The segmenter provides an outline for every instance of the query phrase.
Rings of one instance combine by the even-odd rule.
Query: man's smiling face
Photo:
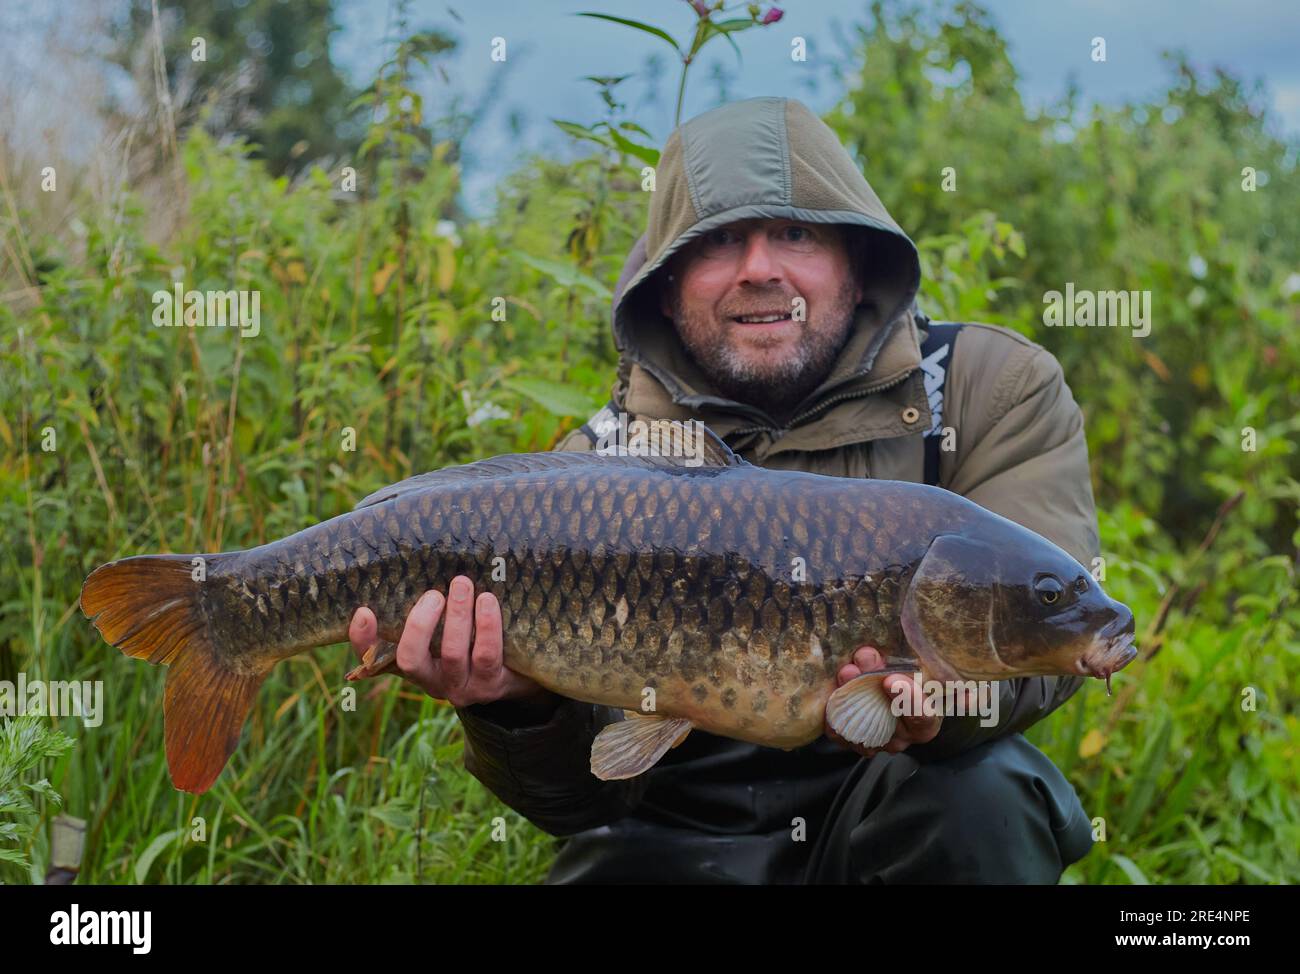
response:
[[[762,407],[776,417],[786,419],[799,402],[823,381],[845,343],[863,289],[854,272],[843,228],[783,219],[749,219],[714,228],[693,241],[670,261],[661,295],[661,311],[672,319],[685,349],[723,394]]]

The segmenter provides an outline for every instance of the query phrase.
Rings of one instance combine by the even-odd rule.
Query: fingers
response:
[[[899,720],[899,727],[892,740],[885,745],[885,749],[891,753],[898,753],[911,743],[925,743],[937,735],[942,719],[942,714],[932,714],[927,711],[922,687],[915,677],[905,674],[892,674],[881,681],[885,692],[892,697],[905,696],[904,700],[897,704],[895,711],[902,710]]]
[[[373,612],[367,607],[363,606],[354,613],[348,629],[348,639],[354,651],[359,656],[363,655],[377,640],[377,622]]]
[[[868,672],[883,668],[885,664],[882,654],[872,646],[858,647],[854,654],[853,661],[862,672]]]
[[[442,682],[437,664],[430,651],[431,641],[445,604],[442,594],[434,589],[424,593],[416,603],[407,617],[397,648],[397,664],[402,673],[420,686],[432,696],[443,697]]]
[[[434,697],[446,700],[458,707],[499,699],[506,691],[536,687],[524,678],[511,673],[504,665],[503,624],[499,599],[485,591],[475,601],[473,583],[467,576],[456,576],[449,585],[446,599],[435,589],[422,594],[407,618],[396,650],[396,664],[402,674]],[[374,643],[375,621],[368,608],[357,611],[349,628],[349,639],[360,652]],[[439,652],[435,657],[431,645],[440,620],[443,628]]]
[[[361,659],[361,663],[346,674],[345,679],[349,681],[373,678],[397,669],[396,646],[379,638],[376,619],[369,607],[361,607],[354,615],[348,630],[349,643]]]
[[[866,672],[882,668],[885,662],[883,656],[874,647],[865,646],[857,648],[851,662],[843,665],[837,673],[837,685],[841,686]]]
[[[503,678],[503,627],[500,606],[494,594],[486,592],[479,595],[475,603],[475,630],[469,676],[466,687],[473,698],[488,697],[500,688]]]
[[[465,576],[456,576],[450,584],[439,659],[443,685],[449,693],[455,693],[466,686],[470,665],[470,651],[473,628],[473,583]]]

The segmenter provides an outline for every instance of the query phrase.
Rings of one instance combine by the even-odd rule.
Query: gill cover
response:
[[[919,562],[908,585],[900,620],[907,640],[928,673],[937,680],[952,680],[993,676],[1006,669],[993,642],[998,552],[987,544],[957,534],[937,535]]]

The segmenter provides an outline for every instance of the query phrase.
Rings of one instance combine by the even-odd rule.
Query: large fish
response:
[[[106,640],[130,656],[169,666],[164,701],[166,754],[175,787],[199,794],[210,787],[230,757],[259,686],[276,662],[311,648],[345,641],[350,618],[361,605],[374,610],[381,638],[396,641],[419,594],[466,573],[501,601],[506,665],[561,695],[633,711],[598,734],[592,749],[592,772],[601,778],[629,778],[651,766],[692,728],[769,746],[791,748],[811,742],[829,726],[849,741],[875,747],[890,739],[896,719],[880,684],[886,673],[920,670],[933,680],[989,680],[1051,674],[1108,677],[1135,657],[1133,613],[1105,595],[1085,567],[1045,538],[948,491],[916,484],[765,470],[744,462],[708,432],[706,451],[668,450],[682,457],[556,453],[509,455],[419,475],[369,495],[353,511],[255,549],[207,555],[153,555],[125,559],[97,568],[84,583],[80,605]],[[836,688],[836,673],[862,644],[879,648],[887,666]],[[355,673],[371,675],[393,662],[391,648],[382,658],[370,653]]]

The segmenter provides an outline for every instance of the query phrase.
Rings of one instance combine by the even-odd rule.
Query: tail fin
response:
[[[219,775],[236,746],[248,712],[267,671],[245,672],[235,668],[217,654],[198,597],[202,583],[192,579],[192,555],[156,555],[130,558],[100,566],[84,582],[79,605],[107,642],[131,657],[169,666],[164,699],[164,718],[167,762],[173,783],[180,790],[198,794],[206,791]],[[204,555],[208,569],[224,555]]]

